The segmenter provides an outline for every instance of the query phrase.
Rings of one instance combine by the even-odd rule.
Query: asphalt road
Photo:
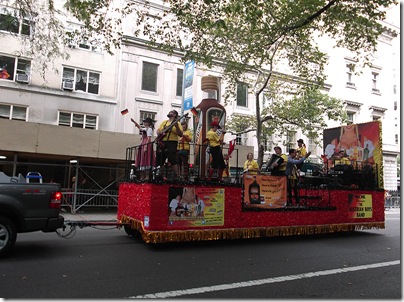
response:
[[[315,236],[273,238],[189,243],[180,243],[152,246],[127,236],[122,229],[107,227],[77,229],[75,235],[70,239],[59,238],[55,233],[41,233],[19,234],[14,252],[10,257],[0,260],[0,297],[11,299],[114,299],[144,297],[154,297],[200,299],[216,298],[241,299],[261,298],[266,299],[401,299],[400,226],[400,212],[386,212],[386,229]]]

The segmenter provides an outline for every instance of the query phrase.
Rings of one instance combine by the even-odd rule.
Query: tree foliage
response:
[[[46,70],[53,67],[52,63],[57,58],[68,59],[69,55],[65,50],[65,29],[60,19],[61,11],[55,7],[55,3],[51,0],[47,1],[19,0],[13,1],[9,0],[5,0],[2,4],[7,6],[1,8],[0,14],[12,17],[7,21],[4,17],[2,21],[13,23],[19,20],[23,20],[29,24],[31,30],[29,35],[18,35],[15,33],[16,38],[21,38],[21,48],[16,50],[15,53],[18,56],[26,56],[33,59],[33,69],[38,70],[42,76],[45,74]],[[1,25],[7,27],[6,23]],[[1,33],[3,36],[5,33]]]
[[[384,8],[397,4],[397,0],[300,0],[296,1],[284,0],[164,0],[160,6],[147,1],[127,1],[123,6],[120,1],[102,0],[66,0],[63,7],[85,26],[78,33],[88,38],[92,35],[101,36],[104,48],[111,51],[126,38],[121,27],[123,18],[136,15],[133,34],[145,36],[150,42],[150,46],[160,48],[170,53],[183,52],[183,61],[195,60],[199,68],[215,68],[221,70],[226,87],[226,102],[235,101],[236,84],[241,82],[249,85],[250,91],[255,97],[255,114],[253,118],[232,116],[228,124],[237,132],[244,125],[249,125],[256,134],[259,156],[263,153],[261,140],[268,134],[279,133],[299,128],[310,137],[317,138],[328,119],[344,121],[345,117],[341,101],[328,96],[324,90],[326,80],[325,67],[327,63],[327,55],[318,45],[319,38],[330,37],[336,47],[342,47],[352,52],[359,65],[368,65],[371,61],[371,54],[376,51],[377,39],[383,30],[380,21],[385,18]],[[57,19],[58,10],[54,8],[53,0],[15,0],[14,4],[24,13],[37,18],[47,10],[49,19]],[[33,5],[37,3],[46,3],[47,7],[40,10]],[[46,51],[60,54],[60,50],[52,48]],[[59,32],[59,24],[55,21],[55,32]],[[263,162],[260,156],[257,161]]]
[[[161,23],[162,35],[150,40],[164,45],[166,49],[184,51],[184,60],[194,59],[200,65],[221,67],[228,88],[226,98],[233,101],[236,84],[242,82],[248,84],[255,97],[255,128],[259,155],[258,162],[262,163],[262,133],[270,133],[283,132],[299,128],[310,137],[315,138],[326,125],[327,119],[343,121],[346,117],[342,109],[341,101],[328,97],[322,90],[326,80],[324,69],[327,63],[327,54],[321,51],[317,43],[318,39],[324,36],[332,38],[335,47],[342,47],[351,51],[359,65],[370,64],[370,55],[376,50],[378,37],[383,29],[379,21],[384,19],[385,15],[382,9],[397,2],[380,0],[368,1],[310,0],[292,1],[284,0],[264,1],[239,0],[229,1],[205,0],[169,1],[169,14],[165,14],[169,19]],[[179,39],[180,34],[189,35],[190,40]],[[243,125],[236,118],[230,125]],[[251,125],[251,119],[244,121],[244,125]]]

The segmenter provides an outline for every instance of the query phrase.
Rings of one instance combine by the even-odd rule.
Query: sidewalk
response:
[[[400,214],[400,207],[394,207],[396,208],[392,208],[388,209],[388,208],[386,209],[385,207],[385,214]]]
[[[71,213],[70,209],[63,208],[60,213],[65,219],[65,221],[117,221],[117,209],[115,208],[103,209],[104,208],[97,209],[91,208],[87,208],[81,209],[76,213],[75,214]]]

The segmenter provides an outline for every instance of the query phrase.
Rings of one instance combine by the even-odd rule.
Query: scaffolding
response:
[[[0,164],[0,170],[6,174],[15,176],[20,174],[24,176],[34,173],[39,173],[43,178],[43,183],[50,183],[54,182],[60,184],[63,195],[62,207],[74,213],[86,207],[99,207],[104,208],[117,207],[118,201],[118,189],[119,183],[124,179],[124,165],[118,162],[114,164],[102,166],[96,165],[80,164],[79,160],[70,160],[63,163],[50,163],[13,160],[15,161],[2,161]]]

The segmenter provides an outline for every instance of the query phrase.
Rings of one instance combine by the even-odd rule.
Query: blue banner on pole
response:
[[[194,61],[190,61],[185,64],[183,80],[183,102],[182,111],[189,110],[193,107],[193,96],[192,92],[193,80],[194,71],[195,63]]]

